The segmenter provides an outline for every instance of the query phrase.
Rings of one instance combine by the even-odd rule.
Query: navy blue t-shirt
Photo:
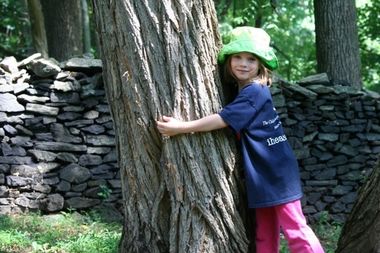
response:
[[[268,207],[286,203],[302,198],[302,192],[298,164],[295,156],[289,144],[285,135],[278,115],[273,105],[271,94],[268,87],[257,83],[253,83],[244,87],[239,93],[233,102],[224,107],[219,114],[222,118],[235,132],[240,134],[241,147],[246,178],[246,184],[248,195],[248,204],[250,208]]]

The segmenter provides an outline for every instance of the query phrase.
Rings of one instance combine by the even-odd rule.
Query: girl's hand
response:
[[[162,135],[165,136],[173,136],[178,134],[181,133],[181,128],[184,122],[181,121],[174,118],[173,117],[163,116],[162,121],[156,121],[157,127],[157,128]]]

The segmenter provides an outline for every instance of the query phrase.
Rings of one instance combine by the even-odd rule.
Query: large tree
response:
[[[358,31],[356,21],[356,13],[355,0],[314,0],[315,27],[316,35],[316,44],[318,72],[326,72],[334,83],[342,83],[351,85],[357,88],[361,88],[362,84],[361,80]]]
[[[81,7],[81,1],[73,0],[41,0],[42,10],[44,18],[48,48],[48,52],[49,56],[54,58],[59,61],[62,61],[74,56],[81,56],[83,53],[83,27]]]
[[[33,43],[33,45],[36,51],[42,54],[43,57],[47,58],[48,56],[48,49],[44,20],[40,0],[28,0],[27,2],[28,6],[29,20],[30,18],[31,27],[31,31]]]
[[[162,139],[156,129],[155,121],[163,115],[171,115],[184,120],[195,119],[218,111],[221,107],[222,101],[221,96],[222,88],[218,78],[216,56],[220,43],[213,0],[176,1],[172,0],[158,1],[154,0],[138,1],[131,0],[107,1],[93,1],[104,69],[105,88],[114,122],[123,193],[125,222],[121,244],[121,252],[235,252],[248,252],[248,241],[243,220],[245,205],[241,199],[241,182],[240,173],[236,167],[235,145],[233,139],[227,137],[225,131],[216,131],[212,133],[194,134]]]
[[[361,188],[359,192],[358,197],[350,214],[350,215],[344,225],[338,244],[337,253],[349,253],[372,252],[380,252],[380,195],[380,159],[377,165],[372,172],[368,180]]]

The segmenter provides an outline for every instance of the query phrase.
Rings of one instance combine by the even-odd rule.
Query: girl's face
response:
[[[260,65],[259,59],[252,54],[247,52],[240,52],[242,53],[238,53],[231,56],[231,60],[230,62],[232,74],[234,75],[238,82],[240,87],[241,86],[247,84],[257,77],[259,69],[259,65]]]

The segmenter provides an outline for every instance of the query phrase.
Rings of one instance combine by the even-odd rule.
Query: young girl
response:
[[[270,36],[262,29],[250,27],[238,27],[231,31],[229,44],[224,45],[218,56],[218,62],[224,64],[225,74],[224,80],[233,80],[238,89],[238,94],[235,99],[218,113],[197,120],[184,122],[173,118],[164,116],[162,121],[157,121],[157,128],[163,136],[171,136],[184,133],[209,131],[229,126],[232,130],[238,134],[241,145],[243,161],[245,172],[249,207],[256,209],[256,253],[279,253],[280,229],[282,229],[292,253],[304,253],[308,252],[319,253],[324,252],[320,242],[307,224],[303,214],[300,199],[302,195],[298,164],[285,135],[279,117],[274,108],[270,91],[268,87],[271,83],[270,72],[278,67],[278,61],[270,45]]]

